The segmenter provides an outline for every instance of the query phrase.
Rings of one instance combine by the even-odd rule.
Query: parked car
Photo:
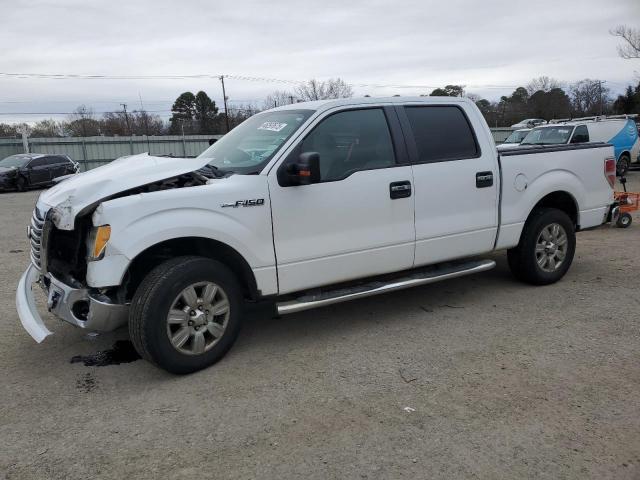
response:
[[[600,119],[591,121],[569,122],[535,127],[520,144],[521,148],[528,146],[571,144],[591,142],[604,142],[613,145],[617,164],[617,175],[622,176],[627,172],[631,164],[639,162],[640,142],[638,131],[635,121],[631,119]]]
[[[523,129],[519,129],[512,132],[505,140],[502,144],[497,145],[498,152],[499,151],[513,147],[518,146],[531,130],[531,128],[527,128]]]
[[[9,190],[16,189],[20,192],[30,188],[48,186],[52,184],[55,178],[65,175],[77,173],[80,166],[66,155],[32,154],[17,154],[5,158],[0,163],[0,190]]]
[[[526,128],[530,128],[546,123],[546,120],[537,118],[534,118],[530,119],[525,119],[516,124],[510,126],[512,127],[509,128],[517,129]]]
[[[498,155],[490,131],[480,111],[470,99],[448,97],[386,98],[356,98],[299,103],[265,111],[247,119],[195,159],[175,159],[140,155],[116,161],[63,182],[39,195],[29,230],[31,262],[18,284],[16,300],[20,321],[38,343],[51,334],[37,310],[33,285],[44,290],[50,312],[69,323],[88,330],[109,331],[127,323],[133,344],[142,357],[171,372],[187,373],[212,365],[228,351],[238,335],[247,302],[265,302],[281,315],[487,270],[495,266],[494,259],[476,259],[495,250],[506,250],[511,270],[518,279],[537,285],[554,283],[564,277],[575,255],[575,232],[599,226],[609,218],[615,178],[613,147],[603,144],[568,145],[552,148],[512,149]]]

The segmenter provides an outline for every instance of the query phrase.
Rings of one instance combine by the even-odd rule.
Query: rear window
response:
[[[418,152],[419,162],[437,162],[472,158],[479,157],[479,149],[472,129],[463,111],[458,106],[407,106],[405,109],[415,140]]]

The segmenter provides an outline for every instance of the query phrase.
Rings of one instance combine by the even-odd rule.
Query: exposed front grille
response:
[[[31,254],[31,261],[38,269],[42,269],[42,258],[44,254],[42,246],[42,240],[45,221],[45,215],[40,213],[36,207],[33,212],[29,231],[29,235]]]

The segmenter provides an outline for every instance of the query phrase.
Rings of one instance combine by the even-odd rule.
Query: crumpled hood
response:
[[[144,185],[194,171],[204,166],[208,160],[204,158],[179,158],[150,156],[145,153],[137,155],[122,157],[98,168],[74,176],[43,192],[38,201],[39,206],[54,207],[58,216],[56,224],[61,229],[72,230],[75,216],[87,207],[103,199],[138,186]]]

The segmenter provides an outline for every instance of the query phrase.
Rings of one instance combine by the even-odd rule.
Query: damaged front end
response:
[[[128,318],[128,304],[117,299],[112,293],[88,287],[85,281],[87,265],[85,240],[91,227],[89,217],[82,217],[76,221],[76,228],[68,231],[57,228],[53,220],[54,210],[38,205],[35,209],[27,232],[31,249],[31,263],[19,282],[16,298],[16,305],[22,325],[35,340],[40,342],[51,333],[45,325],[38,311],[33,290],[34,286],[40,287],[45,293],[47,309],[60,319],[79,327],[94,331],[111,331],[125,324]]]
[[[93,331],[111,331],[127,323],[129,304],[123,288],[116,286],[108,288],[93,288],[86,283],[88,261],[92,261],[90,241],[93,225],[91,215],[102,202],[122,197],[178,188],[192,187],[206,184],[209,179],[206,171],[200,172],[193,170],[158,179],[159,172],[143,177],[148,181],[134,186],[130,177],[120,182],[114,180],[112,176],[105,178],[104,171],[79,175],[43,193],[37,203],[27,230],[30,246],[31,263],[20,280],[16,296],[16,305],[22,325],[38,343],[52,333],[45,325],[36,305],[34,286],[45,291],[47,310],[60,319],[79,327]],[[193,163],[185,159],[186,164]]]

